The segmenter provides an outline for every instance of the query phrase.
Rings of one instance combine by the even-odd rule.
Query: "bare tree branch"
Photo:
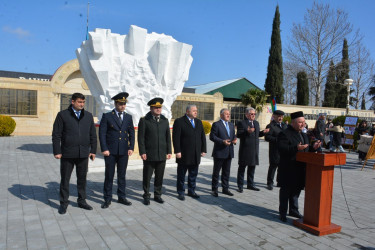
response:
[[[304,69],[311,78],[309,81],[311,85],[311,96],[315,101],[315,106],[321,106],[322,85],[329,69],[330,61],[338,61],[340,58],[343,40],[354,30],[348,20],[348,14],[339,9],[335,10],[331,9],[329,5],[314,3],[311,9],[308,9],[302,24],[293,24],[292,35],[291,42],[286,51],[287,59],[303,66]],[[358,38],[355,36],[350,40],[354,41]]]

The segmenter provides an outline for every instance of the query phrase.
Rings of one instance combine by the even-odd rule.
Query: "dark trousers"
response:
[[[149,193],[151,177],[155,171],[154,186],[154,198],[156,197],[160,197],[162,193],[162,189],[163,179],[166,162],[167,161],[143,161],[143,189],[144,191],[143,198],[150,198],[150,193]]]
[[[88,169],[88,158],[60,158],[60,172],[61,176],[60,189],[60,204],[68,207],[69,201],[69,184],[74,165],[76,166],[77,186],[78,196],[77,203],[85,202],[86,196],[86,181]]]
[[[298,211],[298,199],[300,195],[301,191],[301,189],[281,187],[279,193],[279,211],[280,215],[286,215],[288,210],[288,203],[289,205],[289,212],[294,211]]]
[[[358,151],[359,155],[359,159],[361,160],[365,160],[367,153],[367,152]]]
[[[178,164],[177,169],[177,193],[180,194],[184,194],[185,192],[185,180],[186,172],[188,172],[188,193],[195,193],[196,183],[196,179],[198,172],[198,165],[186,165]]]
[[[217,191],[218,189],[218,182],[220,171],[221,170],[222,170],[221,179],[221,183],[223,190],[228,190],[229,188],[229,182],[230,172],[231,162],[232,158],[223,159],[219,158],[214,158],[214,164],[212,178],[212,191]]]
[[[237,184],[239,188],[242,188],[244,183],[244,176],[245,170],[247,165],[239,165],[238,169],[237,178]],[[254,182],[255,166],[248,166],[247,173],[247,187],[254,186]]]
[[[276,171],[278,167],[278,165],[276,164],[270,164],[268,171],[267,178],[267,185],[273,185],[274,183],[274,178]],[[279,178],[278,173],[276,177],[276,182],[279,183]]]
[[[103,192],[105,201],[111,201],[112,199],[112,190],[115,171],[116,165],[117,163],[117,181],[118,187],[117,192],[118,198],[125,198],[126,196],[125,192],[126,182],[126,172],[128,161],[128,155],[114,155],[110,154],[109,156],[105,156],[105,176]]]

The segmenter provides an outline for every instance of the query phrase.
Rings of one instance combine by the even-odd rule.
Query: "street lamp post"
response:
[[[347,87],[347,99],[346,114],[347,116],[349,113],[350,97],[350,85],[352,85],[353,81],[352,79],[345,79],[344,82],[345,85],[346,83]]]

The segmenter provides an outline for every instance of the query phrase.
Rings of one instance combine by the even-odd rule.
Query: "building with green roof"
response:
[[[223,96],[225,101],[239,101],[241,98],[241,94],[246,93],[250,88],[261,89],[245,78],[238,78],[236,79],[214,82],[198,85],[189,86],[188,88],[195,89],[195,94],[205,94],[212,95],[216,93],[216,92],[220,92]]]

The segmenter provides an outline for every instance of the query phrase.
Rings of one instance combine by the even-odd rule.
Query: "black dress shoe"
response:
[[[243,189],[244,188],[240,187],[236,190],[240,193],[243,193]]]
[[[260,189],[255,187],[256,186],[249,186],[246,188],[252,190],[256,191],[260,191]]]
[[[164,202],[164,200],[160,197],[154,197],[154,201],[159,202],[157,203],[163,204]]]
[[[194,192],[195,193],[188,193],[188,197],[189,196],[195,199],[199,199],[201,197],[198,195]]]
[[[86,210],[93,210],[93,208],[85,202],[81,202],[83,203],[78,203],[78,207],[79,207]]]
[[[111,203],[111,201],[105,201],[101,206],[102,209],[105,209],[109,207]]]
[[[285,215],[280,215],[279,219],[283,222],[287,222],[287,219]]]
[[[298,219],[303,218],[302,214],[299,213],[299,211],[290,211],[289,213],[290,214],[288,215],[296,218],[300,218]]]
[[[229,196],[233,196],[233,192],[232,194],[229,190],[223,190],[223,194],[225,194]]]
[[[274,185],[271,184],[267,185],[266,189],[267,188],[269,190],[273,190],[273,186]]]
[[[118,203],[120,203],[124,205],[129,206],[133,204],[125,198],[119,198],[118,201]]]
[[[148,198],[144,198],[144,203],[143,201],[144,205],[150,205],[150,199]]]
[[[212,193],[212,196],[217,197],[218,197],[218,192],[216,191],[212,191],[211,195]]]
[[[61,205],[60,205],[58,209],[58,213],[61,214],[65,214],[67,209],[67,206]]]
[[[184,201],[185,199],[185,195],[181,194],[179,194],[178,197],[179,200]]]

